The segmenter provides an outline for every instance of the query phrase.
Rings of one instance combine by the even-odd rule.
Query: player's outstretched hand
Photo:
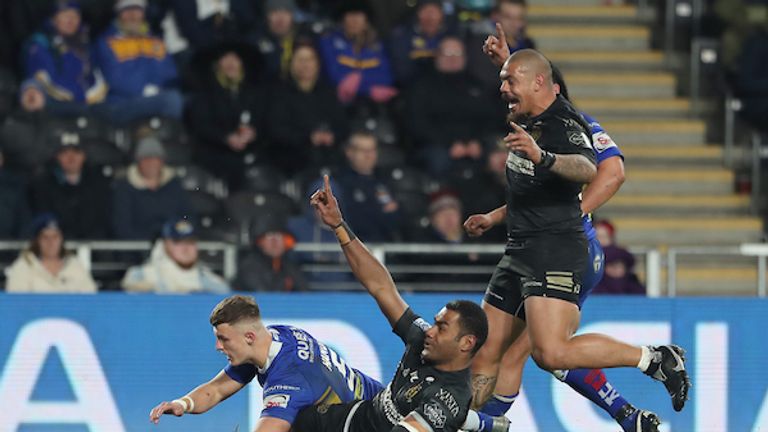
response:
[[[463,225],[465,230],[470,237],[478,237],[480,236],[493,227],[493,223],[492,219],[489,215],[485,214],[476,214],[469,216]]]
[[[342,215],[336,198],[333,194],[330,183],[329,175],[324,175],[324,187],[314,192],[310,199],[310,203],[316,211],[316,213],[325,224],[334,229],[342,224]]]
[[[163,401],[150,411],[150,422],[158,425],[160,418],[163,414],[172,414],[178,417],[182,416],[184,413],[184,408],[179,402],[173,402]]]
[[[532,136],[528,132],[515,122],[510,122],[513,131],[506,136],[505,136],[503,140],[507,149],[510,151],[522,153],[535,164],[540,164],[542,156],[542,151]]]
[[[483,46],[483,52],[487,55],[494,65],[501,67],[509,56],[510,55],[508,43],[507,42],[505,33],[500,23],[496,23],[496,35],[489,35],[486,39]]]

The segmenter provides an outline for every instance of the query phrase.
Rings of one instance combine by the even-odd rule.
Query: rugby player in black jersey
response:
[[[469,366],[475,354],[485,341],[488,329],[485,314],[477,304],[464,300],[452,301],[439,311],[432,326],[410,309],[398,292],[388,271],[368,250],[343,221],[341,213],[326,175],[324,189],[318,191],[311,197],[311,202],[324,223],[334,229],[353,273],[374,298],[396,334],[404,341],[405,350],[392,380],[373,400],[359,401],[320,409],[314,408],[303,409],[292,426],[295,432],[390,432],[428,432],[457,431],[465,422],[471,400],[471,394]]]
[[[584,120],[565,98],[558,96],[553,83],[551,63],[536,50],[519,50],[507,58],[500,72],[502,97],[509,103],[511,133],[503,139],[510,152],[507,161],[507,204],[487,214],[471,216],[465,224],[467,231],[478,233],[506,220],[508,237],[505,253],[490,281],[483,305],[489,319],[489,338],[473,363],[474,404],[481,406],[493,392],[501,355],[525,330],[530,338],[533,358],[540,367],[549,371],[587,368],[636,367],[664,384],[671,397],[674,410],[681,411],[687,399],[690,382],[685,367],[682,349],[674,345],[635,347],[600,334],[574,335],[580,320],[578,301],[581,288],[581,273],[587,264],[588,250],[582,223],[579,194],[584,184],[590,182],[596,173],[595,156],[590,144],[590,129]]]

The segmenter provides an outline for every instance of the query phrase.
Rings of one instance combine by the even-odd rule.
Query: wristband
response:
[[[541,159],[538,165],[539,166],[543,168],[547,169],[551,168],[554,164],[556,160],[556,155],[550,152],[542,150],[541,157]]]
[[[334,228],[334,232],[341,246],[344,246],[352,242],[356,237],[344,220],[339,225]]]
[[[194,401],[191,397],[187,396],[185,396],[180,399],[173,400],[171,403],[176,403],[180,404],[183,408],[184,412],[186,413],[190,412],[194,410]]]

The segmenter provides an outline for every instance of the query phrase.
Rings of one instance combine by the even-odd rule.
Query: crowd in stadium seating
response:
[[[367,243],[405,241],[455,244],[476,241],[465,236],[460,223],[469,214],[488,210],[503,203],[505,150],[496,144],[504,131],[505,110],[497,95],[498,74],[479,50],[483,40],[501,22],[514,49],[534,46],[525,33],[525,4],[523,0],[475,1],[420,0],[393,17],[394,3],[381,7],[378,1],[210,0],[44,0],[3,3],[0,13],[10,35],[0,49],[0,238],[32,240],[8,271],[7,291],[96,291],[92,277],[62,246],[63,239],[156,240],[145,263],[130,268],[118,285],[129,292],[299,291],[314,282],[350,282],[348,272],[300,272],[298,264],[344,262],[339,253],[288,253],[296,242],[335,243],[334,235],[317,221],[306,200],[323,173],[332,173],[333,185],[349,224]],[[198,260],[197,239],[236,242],[243,248],[236,277],[228,284]],[[481,240],[502,243],[505,230],[499,226]],[[431,263],[448,264],[458,257],[434,256]],[[462,262],[478,261],[473,255],[457,258]],[[374,10],[390,13],[376,18]]]

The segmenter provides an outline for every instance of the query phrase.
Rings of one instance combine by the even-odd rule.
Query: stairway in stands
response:
[[[597,118],[626,155],[626,181],[620,192],[598,213],[598,217],[610,218],[617,228],[619,243],[632,247],[653,247],[733,245],[761,240],[761,221],[749,214],[749,197],[734,194],[734,173],[722,166],[722,146],[706,143],[706,123],[692,114],[690,100],[676,96],[677,81],[674,73],[665,67],[663,53],[650,49],[651,28],[633,5],[603,5],[601,0],[538,0],[529,7],[529,31],[540,50],[562,69],[572,98],[580,109]],[[679,264],[678,293],[694,295],[719,294],[753,294],[756,288],[756,267],[754,258],[700,257],[682,259]]]

